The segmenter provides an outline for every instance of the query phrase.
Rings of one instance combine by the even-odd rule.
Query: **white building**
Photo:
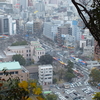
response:
[[[42,85],[47,85],[52,84],[53,78],[53,66],[51,65],[41,65],[37,67],[39,67],[38,71],[39,69],[38,74],[39,72],[39,83]]]
[[[7,35],[12,35],[12,23],[13,21],[11,16],[9,15],[0,15],[0,35],[6,34]]]
[[[57,28],[63,24],[63,21],[59,20],[53,20],[50,22],[45,22],[44,24],[43,35],[48,38],[54,41],[54,39],[57,33],[58,33],[58,29]]]

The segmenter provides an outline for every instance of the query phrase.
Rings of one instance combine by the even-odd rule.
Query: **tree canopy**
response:
[[[23,45],[27,45],[27,41],[19,41],[14,43],[10,46],[16,46]]]
[[[52,56],[48,54],[41,56],[39,60],[39,63],[42,64],[52,64],[53,60]]]
[[[66,71],[64,79],[69,82],[70,81],[72,80],[73,77],[74,79],[75,75],[73,73],[67,72]]]
[[[100,70],[99,70],[95,68],[96,69],[92,69],[90,75],[92,83],[93,82],[98,83],[96,84],[100,83]]]
[[[22,55],[18,54],[14,55],[13,55],[12,59],[19,62],[21,66],[22,65],[25,65],[26,63],[26,61]]]
[[[99,39],[100,35],[100,0],[79,0],[79,2],[76,0],[71,0],[74,5],[75,6],[77,10],[79,15],[83,21],[85,25],[89,30],[94,38],[97,42],[98,43],[97,46],[99,45],[100,47],[100,37]]]
[[[94,97],[91,99],[96,100],[100,100],[100,92],[96,92],[98,93],[94,94]]]
[[[13,78],[12,77],[10,73],[6,71],[8,70],[4,69],[3,68],[4,75],[10,77],[6,80],[7,79],[2,79],[1,77],[0,82],[0,100],[35,100],[33,99],[38,100],[45,100],[45,99],[42,93],[42,89],[40,85],[38,84],[37,83],[35,80],[29,81],[21,81],[21,83],[19,77]]]
[[[57,100],[57,95],[53,94],[50,94],[46,95],[47,100]]]

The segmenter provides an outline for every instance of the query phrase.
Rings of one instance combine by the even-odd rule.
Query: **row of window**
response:
[[[46,78],[43,78],[46,79],[53,79],[50,77]],[[43,80],[43,79],[42,77],[41,80]]]
[[[53,71],[41,71],[41,73],[51,73]]]
[[[38,54],[44,54],[44,52],[38,52]]]
[[[15,72],[7,72],[10,74],[18,74],[18,71],[13,71]],[[0,72],[0,75],[4,75],[3,71],[1,74]]]

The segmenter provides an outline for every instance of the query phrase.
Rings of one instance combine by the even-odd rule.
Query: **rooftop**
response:
[[[19,46],[10,46],[7,48],[12,49],[17,49],[15,48],[20,49],[27,48],[29,46],[27,45],[23,45]]]
[[[37,50],[45,50],[41,47],[37,47],[39,48],[34,48]]]
[[[19,63],[20,62],[1,62],[0,65],[0,71],[4,70],[2,69],[12,70],[21,69],[21,67]]]

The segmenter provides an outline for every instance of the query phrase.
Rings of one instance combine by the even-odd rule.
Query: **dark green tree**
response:
[[[98,93],[94,94],[94,97],[91,99],[96,100],[100,100],[100,92],[96,92]]]
[[[53,60],[52,56],[48,54],[44,54],[46,55],[41,56],[39,60],[39,63],[42,64],[52,64]]]
[[[99,70],[95,68],[96,69],[92,69],[90,75],[89,75],[92,81],[93,82],[100,83],[100,70]]]
[[[58,81],[57,80],[55,77],[53,80],[53,84],[54,84]]]
[[[77,10],[79,15],[83,21],[85,25],[85,27],[87,27],[94,38],[97,42],[97,47],[99,45],[100,47],[100,0],[79,0],[79,2],[76,0],[71,0],[74,5],[75,6]],[[96,53],[98,53],[98,50],[97,52],[95,48]]]
[[[74,65],[73,62],[72,63],[69,59],[68,62],[66,63],[68,63],[67,67],[72,68],[73,68]]]
[[[46,94],[46,99],[49,100],[57,100],[57,95],[53,94],[48,94],[47,96]]]
[[[59,79],[60,82],[61,78],[62,80],[65,74],[65,70],[64,69],[60,69],[57,73],[58,73]]]
[[[26,62],[23,56],[19,54],[15,54],[17,55],[13,55],[12,59],[15,61],[17,61],[21,64],[19,65],[25,65],[26,63]]]
[[[72,78],[76,77],[75,76],[73,73],[67,72],[66,71],[64,79],[69,82],[73,79]]]

